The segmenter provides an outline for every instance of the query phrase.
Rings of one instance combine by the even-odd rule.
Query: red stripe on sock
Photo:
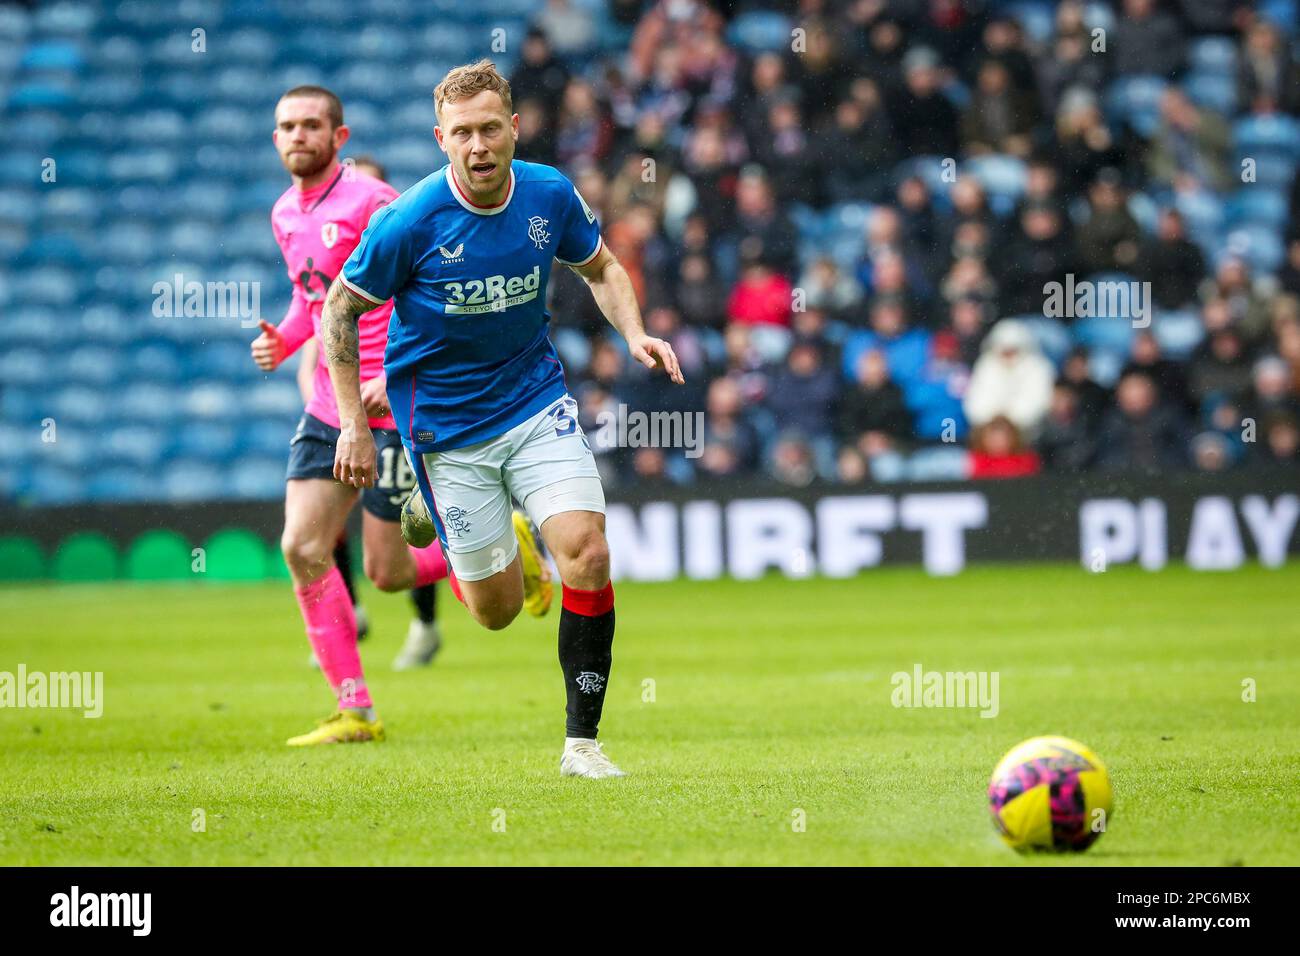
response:
[[[567,585],[562,585],[562,607],[579,615],[590,617],[601,616],[610,612],[614,606],[614,591],[611,580],[601,590],[584,590],[572,588]]]

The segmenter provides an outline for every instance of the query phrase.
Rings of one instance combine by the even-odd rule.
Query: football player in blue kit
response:
[[[448,582],[476,620],[489,629],[505,628],[527,604],[549,599],[549,585],[537,548],[517,543],[511,497],[518,500],[557,563],[563,585],[558,649],[567,698],[562,774],[593,778],[623,776],[595,740],[610,672],[615,617],[605,529],[603,489],[555,348],[549,338],[545,298],[553,258],[584,278],[604,316],[624,336],[633,359],[681,384],[685,381],[670,344],[646,334],[631,280],[601,238],[596,217],[568,178],[552,167],[513,159],[519,129],[508,83],[487,60],[452,69],[433,92],[439,120],[434,135],[450,162],[376,213],[327,295],[321,333],[341,418],[334,477],[359,489],[374,485],[376,452],[359,393],[357,317],[391,298],[395,303],[385,356],[389,403],[416,474],[421,497],[452,571]]]

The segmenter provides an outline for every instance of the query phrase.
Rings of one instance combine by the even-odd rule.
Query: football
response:
[[[1106,830],[1112,810],[1112,794],[1107,768],[1093,751],[1077,741],[1062,736],[1045,736],[1028,739],[1012,748],[995,767],[988,792],[992,820],[1003,840],[1017,851],[1081,851],[1087,849]]]

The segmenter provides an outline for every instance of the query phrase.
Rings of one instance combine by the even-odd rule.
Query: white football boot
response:
[[[575,776],[595,779],[626,776],[625,772],[618,768],[603,752],[599,743],[593,739],[566,737],[560,768],[562,776]]]
[[[406,641],[393,663],[393,668],[399,671],[415,669],[429,665],[439,651],[442,643],[440,631],[436,622],[425,624],[417,618],[411,621]]]

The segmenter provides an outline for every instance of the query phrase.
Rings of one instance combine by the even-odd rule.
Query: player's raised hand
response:
[[[359,423],[343,422],[336,446],[334,473],[336,480],[356,488],[374,487],[378,478],[376,467],[377,452],[373,436],[367,423],[363,421]]]
[[[629,340],[629,348],[633,358],[650,369],[662,368],[673,382],[680,385],[685,381],[676,356],[670,344],[663,340],[642,334]]]
[[[251,344],[251,351],[254,362],[265,371],[273,371],[283,360],[285,356],[285,343],[283,337],[275,326],[262,319],[259,324],[262,332]]]
[[[364,410],[368,416],[378,418],[386,416],[389,412],[390,408],[386,392],[386,377],[382,375],[362,383],[360,390]]]

